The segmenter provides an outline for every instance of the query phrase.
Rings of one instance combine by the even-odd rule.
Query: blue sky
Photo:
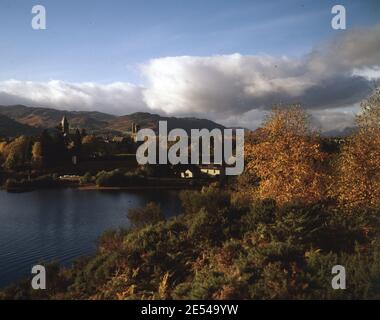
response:
[[[171,115],[205,117],[229,125],[256,128],[273,103],[301,103],[310,111],[323,130],[350,126],[358,105],[373,89],[372,79],[380,79],[380,0],[355,1],[343,0],[279,0],[275,1],[243,0],[109,0],[64,0],[0,0],[0,105],[21,104],[70,110],[94,110],[117,114],[127,114],[138,111],[145,111]],[[345,5],[347,17],[347,30],[334,30],[331,26],[331,8],[337,4]],[[47,12],[47,30],[33,30],[31,25],[33,5],[44,5]]]
[[[136,68],[140,64],[152,58],[183,55],[202,56],[237,53],[245,54],[302,55],[324,39],[332,36],[337,32],[330,27],[331,15],[331,8],[337,1],[260,1],[180,0],[114,1],[96,0],[66,1],[42,0],[35,1],[25,0],[1,0],[0,21],[1,26],[0,61],[0,80],[13,79],[40,81],[55,79],[74,82],[91,81],[102,83],[117,81],[144,82]],[[346,7],[348,17],[347,22],[348,27],[356,25],[370,25],[378,21],[380,12],[380,1],[338,1]],[[31,9],[33,4],[43,4],[47,11],[47,30],[41,31],[33,30],[30,25],[32,16]]]

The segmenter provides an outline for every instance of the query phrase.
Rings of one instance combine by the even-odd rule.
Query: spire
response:
[[[67,119],[66,116],[63,116],[61,123],[61,127],[63,135],[64,134],[68,134],[69,132],[69,124]]]

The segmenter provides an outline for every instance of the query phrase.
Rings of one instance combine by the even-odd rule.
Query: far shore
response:
[[[96,190],[100,191],[105,190],[103,191],[112,190],[118,191],[139,190],[161,190],[159,189],[166,190],[178,190],[193,189],[197,189],[200,187],[198,186],[176,186],[140,186],[120,187],[103,187],[95,185],[82,185],[84,186],[73,187],[80,190]]]
[[[201,185],[159,185],[148,186],[150,185],[142,186],[128,186],[124,187],[112,186],[99,186],[95,184],[88,184],[84,185],[74,184],[68,184],[64,185],[61,185],[53,187],[46,188],[38,187],[18,187],[6,189],[4,186],[0,186],[0,190],[2,190],[13,193],[22,193],[45,189],[50,189],[67,188],[81,190],[111,191],[131,191],[136,190],[134,191],[143,190],[181,190],[196,189],[200,189]]]

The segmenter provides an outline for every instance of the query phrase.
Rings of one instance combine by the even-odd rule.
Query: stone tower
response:
[[[137,124],[133,122],[132,125],[132,137],[135,143],[136,141],[137,143],[137,133],[140,129],[140,126]]]
[[[63,116],[61,123],[61,128],[62,132],[64,135],[69,134],[69,123],[66,117],[67,116]]]

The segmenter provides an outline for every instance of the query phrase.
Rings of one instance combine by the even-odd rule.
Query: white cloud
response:
[[[380,24],[372,27],[348,30],[333,40],[313,49],[310,53],[301,57],[275,57],[267,55],[245,55],[237,54],[202,57],[186,56],[151,59],[141,67],[141,71],[146,80],[145,87],[119,82],[104,85],[92,83],[71,83],[60,81],[37,82],[10,80],[0,82],[0,104],[12,104],[21,103],[34,106],[41,106],[73,110],[95,110],[118,114],[126,114],[136,111],[154,110],[159,113],[178,115],[190,115],[212,119],[226,124],[239,125],[250,128],[257,126],[263,110],[267,110],[275,103],[301,103],[329,125],[321,126],[326,128],[335,123],[337,127],[351,123],[348,116],[335,110],[353,105],[368,95],[372,88],[371,81],[380,77]],[[325,113],[321,110],[333,110],[338,113]]]
[[[335,131],[342,131],[346,128],[356,126],[354,121],[356,112],[359,110],[358,106],[354,106],[356,107],[333,109],[327,110],[320,111],[322,110],[311,111],[312,119],[312,123],[316,129],[322,132],[330,131],[334,130]]]
[[[147,109],[142,97],[142,88],[128,83],[116,82],[104,85],[89,82],[81,83],[71,83],[55,80],[47,82],[17,81],[17,80],[0,81],[0,100],[1,104],[18,104],[20,103],[32,106],[49,107],[58,109],[73,110],[81,110],[90,111],[95,110],[109,113],[120,114],[124,114]]]
[[[240,127],[249,129],[258,127],[261,124],[265,117],[267,113],[267,111],[254,109],[242,114],[238,114],[230,116],[223,118],[216,119],[217,122],[227,127]]]
[[[372,78],[379,76],[377,71],[380,64],[380,25],[366,29],[354,29],[340,37],[315,49],[309,54],[300,58],[261,56],[245,56],[238,54],[203,57],[194,57],[188,56],[153,59],[141,69],[148,81],[148,88],[144,93],[147,104],[152,108],[178,114],[199,113],[222,114],[228,116],[244,113],[251,110],[270,107],[276,103],[286,103],[299,102],[311,109],[327,109],[351,105],[364,98],[372,89],[367,75],[356,70],[372,70],[371,74]]]
[[[375,80],[380,79],[380,66],[374,66],[372,67],[367,67],[353,70],[353,75],[363,77],[369,80]]]
[[[358,105],[347,108],[341,108],[322,110],[309,110],[311,117],[311,124],[312,128],[321,132],[332,131],[342,131],[346,128],[355,126],[355,115],[359,109]],[[226,118],[216,119],[216,121],[228,127],[232,127],[255,128],[259,126],[268,114],[269,110],[259,110],[255,109],[242,114],[233,115]]]

